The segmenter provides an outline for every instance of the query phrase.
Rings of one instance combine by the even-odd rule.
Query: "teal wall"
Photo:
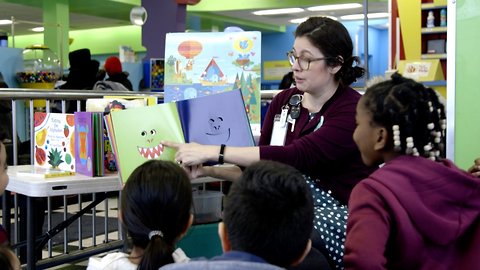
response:
[[[480,74],[479,68],[480,58],[479,47],[480,49],[480,33],[477,28],[480,24],[480,8],[478,1],[468,0],[456,0],[456,50],[455,54],[456,60],[455,64],[456,68],[455,105],[455,146],[454,161],[461,167],[465,169],[472,165],[475,158],[480,156],[480,95],[478,78]]]

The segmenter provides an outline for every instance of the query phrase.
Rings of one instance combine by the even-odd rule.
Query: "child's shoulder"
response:
[[[94,256],[89,258],[87,270],[101,270],[99,269],[108,270],[115,270],[119,269],[126,270],[133,270],[137,269],[137,265],[130,262],[128,254],[121,252],[116,252],[112,253],[109,253],[103,256]]]

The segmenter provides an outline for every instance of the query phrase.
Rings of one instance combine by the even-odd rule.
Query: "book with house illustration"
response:
[[[245,31],[243,32],[182,33],[167,33],[165,43],[164,86],[165,102],[176,101],[206,96],[236,89],[240,89],[242,94],[252,130],[255,135],[260,133],[261,102],[260,95],[261,71],[261,33],[257,31]]]
[[[74,115],[72,114],[35,112],[34,117],[34,165],[36,166],[54,170],[67,171],[76,172],[75,157],[75,132]]]
[[[119,111],[114,111],[106,116],[107,129],[111,140],[122,180],[126,181],[133,170],[147,160],[154,159],[173,160],[175,155],[175,149],[162,146],[161,141],[187,142],[195,142],[203,144],[218,145],[223,144],[231,146],[253,146],[254,142],[240,89],[193,99]]]

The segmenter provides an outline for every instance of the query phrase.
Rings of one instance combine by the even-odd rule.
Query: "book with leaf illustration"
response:
[[[202,144],[218,145],[223,144],[231,146],[254,146],[254,140],[240,89],[197,98],[120,111],[113,111],[106,118],[106,124],[113,146],[122,181],[126,181],[133,170],[149,159],[174,160],[175,150],[164,146],[160,142],[164,140],[176,142],[196,142]]]
[[[74,172],[76,168],[75,163],[75,136],[74,115],[72,114],[35,112],[34,117],[34,166],[41,167],[51,170],[67,171]]]

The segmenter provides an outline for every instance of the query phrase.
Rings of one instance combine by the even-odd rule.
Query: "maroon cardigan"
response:
[[[295,130],[291,133],[289,124],[284,146],[269,146],[273,127],[274,118],[276,114],[280,114],[282,106],[288,103],[291,95],[304,93],[295,88],[282,91],[273,99],[265,116],[259,141],[260,149],[260,159],[273,160],[291,165],[307,175],[317,180],[318,186],[325,190],[331,190],[334,197],[344,204],[348,203],[348,198],[355,184],[373,172],[375,168],[366,167],[363,163],[358,149],[352,138],[355,127],[356,104],[361,96],[358,92],[349,87],[340,86],[335,93],[324,105],[321,110],[310,122],[308,110],[302,107],[300,115],[295,124]],[[315,130],[323,115],[323,124],[319,129]]]

